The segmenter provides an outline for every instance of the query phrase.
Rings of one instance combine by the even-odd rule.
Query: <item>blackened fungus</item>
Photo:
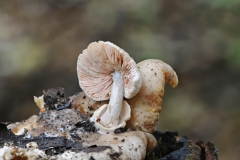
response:
[[[87,152],[85,153],[95,152],[99,152],[103,151],[107,149],[111,149],[111,147],[109,146],[100,146],[94,145],[92,146],[91,146],[87,148],[82,149],[82,151]]]
[[[94,122],[90,122],[90,121],[87,117],[83,117],[83,120],[75,124],[76,127],[79,128],[83,127],[84,130],[88,132],[96,132],[96,129],[94,125]]]
[[[47,109],[50,110],[55,110],[53,109],[61,110],[67,108],[69,108],[71,104],[69,101],[69,98],[64,98],[64,88],[58,87],[56,88],[52,88],[47,90],[43,92],[44,94],[44,101]]]
[[[71,104],[71,102],[69,101],[64,104],[57,107],[57,110],[61,110],[66,108],[70,108]]]
[[[114,160],[117,159],[118,159],[118,158],[121,154],[122,153],[115,152],[112,154],[110,154],[110,158]]]
[[[91,156],[90,156],[89,160],[97,160]]]
[[[119,129],[115,129],[114,132],[116,134],[122,133],[127,131],[126,130],[125,128],[117,128]]]

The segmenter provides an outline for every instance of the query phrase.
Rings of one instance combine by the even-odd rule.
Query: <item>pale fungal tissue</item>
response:
[[[64,88],[54,88],[44,91],[43,96],[33,98],[40,110],[39,115],[33,115],[28,119],[21,122],[11,123],[10,124],[0,123],[0,135],[6,135],[0,137],[0,160],[13,159],[90,159],[99,159],[105,160],[112,159],[129,159],[140,160],[145,159],[146,155],[156,147],[157,141],[152,133],[156,130],[157,123],[161,109],[165,83],[170,83],[171,87],[176,87],[178,83],[178,78],[175,72],[168,64],[156,59],[146,60],[137,64],[128,53],[116,45],[110,42],[99,41],[91,43],[79,56],[77,62],[77,74],[80,86],[83,91],[67,98],[64,97]]]

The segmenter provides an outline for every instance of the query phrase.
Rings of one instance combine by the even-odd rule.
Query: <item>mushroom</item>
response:
[[[155,138],[152,134],[145,133],[140,131],[131,131],[133,132],[128,132],[117,134],[100,134],[94,133],[87,136],[89,137],[84,137],[83,147],[86,147],[86,149],[83,149],[79,152],[71,152],[67,151],[57,157],[59,159],[96,159],[100,160],[123,159],[132,159],[141,160],[145,159],[146,155],[146,153],[150,151],[156,146],[157,142]],[[93,146],[95,146],[95,152]]]
[[[36,149],[39,148],[38,144],[35,142],[30,142],[26,144],[26,148]]]
[[[92,159],[104,160],[121,159],[131,159],[142,160],[146,158],[146,154],[152,150],[153,150],[157,143],[156,139],[152,134],[146,133],[139,131],[133,131],[117,134],[103,134],[91,133],[85,136],[83,132],[79,135],[83,141],[79,142],[75,142],[82,145],[74,146],[69,150],[65,150],[63,146],[67,145],[66,142],[53,141],[55,146],[56,144],[61,145],[58,147],[63,147],[63,149],[58,151],[57,146],[44,148],[42,147],[47,143],[40,143],[39,147],[36,142],[31,142],[26,144],[26,148],[20,147],[10,143],[10,146],[6,145],[2,148],[0,148],[0,160],[4,159],[27,159],[32,160],[39,159],[56,159],[61,160]],[[49,155],[49,152],[45,152],[45,151],[53,149],[55,155]],[[51,142],[48,146],[52,146]],[[30,139],[26,139],[27,142]],[[43,137],[37,138],[42,139]]]
[[[41,113],[45,112],[46,110],[46,108],[44,100],[44,95],[38,97],[34,96],[34,100],[36,104],[39,108]]]
[[[19,143],[12,144],[10,148],[0,149],[0,160],[1,156],[6,159],[15,159],[13,158],[5,158],[10,156],[15,158],[19,155],[23,155],[27,157],[31,154],[35,160],[37,156],[45,157],[48,159],[95,159],[103,160],[118,159],[145,159],[147,153],[155,147],[157,143],[155,137],[151,134],[140,131],[131,131],[112,134],[100,134],[88,129],[92,123],[85,116],[75,109],[64,109],[59,111],[55,110],[48,110],[38,115],[34,121],[36,122],[33,124],[31,119],[25,121],[25,126],[32,126],[28,128],[24,135],[20,136],[14,136],[11,140],[15,141],[15,138]],[[47,150],[52,148],[55,155],[47,155],[43,151]],[[64,150],[58,150],[58,147],[62,147]],[[23,142],[28,142],[25,146]],[[71,146],[71,149],[67,148]],[[25,148],[19,148],[21,147],[27,147]],[[14,154],[10,154],[12,151]]]
[[[131,113],[131,119],[127,123],[127,127],[135,130],[139,130],[151,133],[156,129],[158,118],[159,120],[159,115],[161,111],[162,101],[164,95],[164,91],[165,83],[168,82],[172,87],[176,87],[178,83],[178,78],[174,70],[167,64],[160,60],[154,59],[148,59],[150,60],[145,60],[137,64],[139,68],[142,78],[142,86],[140,90],[136,96],[131,99],[127,100],[131,107],[132,112]]]
[[[101,106],[93,115],[91,120],[95,122],[97,128],[101,131],[110,133],[117,129],[125,126],[128,119],[130,119],[130,107],[127,103],[123,101],[123,96],[128,99],[136,95],[140,88],[142,83],[140,73],[134,61],[125,51],[114,44],[110,42],[99,41],[91,43],[78,57],[77,70],[79,81],[80,86],[86,94],[89,97],[97,101],[101,101],[106,100],[110,98],[109,104]]]
[[[110,101],[96,101],[89,97],[82,91],[83,92],[80,92],[70,97],[69,97],[71,104],[71,108],[75,108],[79,110],[82,114],[84,114],[89,117],[92,116],[95,111],[103,105],[108,103]]]
[[[38,116],[36,115],[34,115],[32,116],[26,120],[25,120],[21,122],[17,122],[9,124],[7,127],[9,129],[16,135],[23,135],[25,131],[25,130],[29,130],[33,128],[35,127],[33,126],[35,126],[38,119]]]
[[[27,119],[21,122],[17,122],[13,123],[7,125],[7,128],[11,130],[15,135],[23,135],[26,137],[36,137],[41,135],[45,135],[47,137],[51,137],[64,136],[68,138],[71,137],[72,129],[75,128],[79,121],[87,125],[86,129],[82,129],[85,131],[91,132],[95,130],[94,126],[90,122],[88,117],[82,114],[77,109],[71,108],[73,109],[53,110],[48,110],[43,113],[41,113],[37,116],[38,115],[34,115]]]
[[[35,160],[40,159],[44,160],[48,159],[47,155],[44,152],[44,151],[37,149],[32,149],[20,148],[15,146],[11,147],[5,146],[4,147],[0,149],[0,160]]]

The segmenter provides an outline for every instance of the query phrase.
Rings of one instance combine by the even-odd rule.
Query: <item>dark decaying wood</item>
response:
[[[205,144],[203,141],[199,141],[195,142],[186,138],[187,137],[180,137],[177,132],[165,132],[163,133],[155,130],[154,135],[157,140],[158,140],[158,144],[156,148],[151,152],[147,154],[146,160],[158,160],[156,159],[163,160],[219,160],[219,154],[218,150],[212,142],[209,142]]]

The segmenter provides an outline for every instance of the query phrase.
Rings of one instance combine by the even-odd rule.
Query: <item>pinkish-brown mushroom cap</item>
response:
[[[110,98],[113,80],[111,74],[116,70],[122,73],[124,82],[124,98],[131,98],[136,95],[140,88],[142,83],[140,73],[134,61],[125,51],[114,44],[110,42],[98,41],[100,42],[94,42],[89,45],[78,58],[77,69],[80,87],[83,89],[87,96],[92,98],[97,101],[106,100]]]

